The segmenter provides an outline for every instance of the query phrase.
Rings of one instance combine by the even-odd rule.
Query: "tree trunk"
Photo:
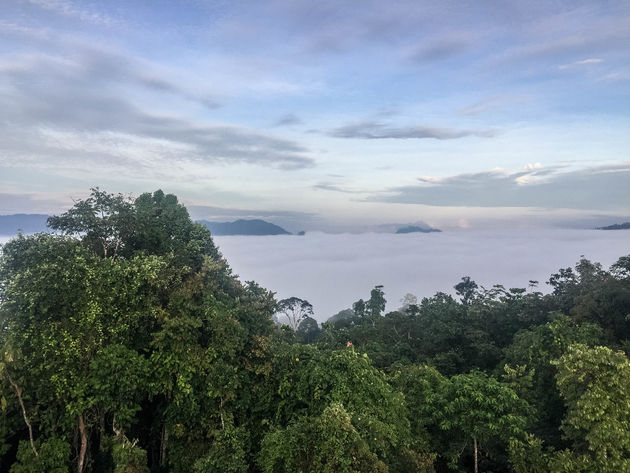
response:
[[[473,438],[474,446],[474,472],[477,473],[478,473],[478,448],[477,441],[476,437]]]
[[[15,390],[22,412],[24,420],[28,428],[29,434],[29,438],[31,447],[36,457],[39,456],[35,446],[34,442],[33,431],[32,426],[28,418],[25,407],[22,397],[22,389],[14,382],[10,376],[8,378],[10,383]]]
[[[80,450],[78,458],[78,473],[82,473],[84,468],[85,459],[87,450],[87,435],[84,421],[83,414],[81,414],[78,419],[78,423],[80,435]]]
[[[163,466],[162,467],[166,465],[166,455],[168,439],[168,431],[166,425],[164,425],[163,430],[161,442],[160,455],[160,466]]]

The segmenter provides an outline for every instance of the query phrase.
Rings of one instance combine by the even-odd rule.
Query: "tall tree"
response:
[[[82,241],[98,254],[104,257],[111,256],[115,257],[133,233],[133,216],[134,210],[130,199],[120,194],[112,194],[102,191],[98,188],[92,188],[90,196],[83,200],[77,201],[71,209],[61,215],[48,218],[48,226],[67,235],[82,235]]]
[[[473,373],[453,376],[444,393],[444,405],[440,413],[440,427],[444,430],[458,433],[472,441],[473,445],[473,458],[474,472],[478,473],[479,453],[481,444],[500,441],[506,446],[509,439],[523,435],[523,430],[525,426],[527,405],[524,401],[520,400],[513,390],[481,372],[471,372]]]
[[[289,325],[294,331],[298,330],[300,323],[308,317],[313,315],[313,306],[308,301],[295,297],[292,297],[280,300],[278,303],[277,312],[282,315]]]
[[[477,293],[478,286],[475,281],[468,276],[464,276],[460,282],[454,286],[455,291],[461,298],[463,304],[468,305],[472,302]]]

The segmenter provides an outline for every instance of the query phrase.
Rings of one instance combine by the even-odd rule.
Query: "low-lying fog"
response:
[[[494,284],[502,284],[507,287],[528,287],[528,280],[539,280],[539,291],[548,292],[549,286],[544,282],[558,269],[574,265],[582,255],[608,268],[621,256],[630,254],[630,231],[539,229],[535,230],[483,231],[466,231],[423,234],[338,234],[308,233],[304,236],[227,236],[214,238],[236,274],[243,280],[253,280],[277,293],[278,298],[297,296],[313,303],[316,319],[321,322],[340,310],[349,307],[360,298],[368,299],[372,286],[383,284],[387,300],[387,311],[399,308],[401,298],[408,292],[420,297],[432,296],[437,291],[454,292],[452,288],[464,276],[470,276],[480,285],[490,287]]]
[[[469,231],[401,235],[380,233],[348,234],[308,233],[304,236],[219,236],[214,239],[236,274],[243,280],[253,280],[276,293],[279,299],[296,295],[313,303],[316,319],[321,322],[340,310],[349,307],[360,298],[367,299],[373,286],[383,284],[387,300],[387,310],[397,309],[404,294],[411,293],[421,298],[441,291],[453,293],[453,286],[464,276],[470,276],[480,285],[490,287],[494,284],[502,284],[507,287],[527,287],[529,279],[540,281],[539,290],[547,292],[549,288],[545,281],[560,268],[573,266],[581,256],[602,263],[606,269],[621,256],[630,254],[630,231],[538,229],[537,230]],[[6,242],[10,237],[0,235],[0,244]]]

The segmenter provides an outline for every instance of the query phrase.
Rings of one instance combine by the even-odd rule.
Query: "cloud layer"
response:
[[[242,280],[255,280],[276,293],[279,298],[295,296],[309,300],[314,306],[317,320],[322,321],[361,298],[369,298],[369,292],[375,285],[383,284],[388,302],[387,309],[394,310],[407,292],[421,297],[430,296],[438,291],[453,292],[453,286],[464,276],[469,275],[479,284],[489,287],[500,283],[508,287],[527,287],[529,279],[540,281],[540,290],[548,291],[544,283],[556,270],[575,264],[582,255],[608,266],[630,251],[630,241],[625,233],[590,230],[518,230],[507,231],[447,232],[442,233],[397,235],[377,233],[356,235],[345,234],[335,235],[308,233],[304,236],[238,237],[216,237],[219,248]]]
[[[603,166],[573,171],[565,171],[560,168],[542,168],[534,166],[529,169],[514,172],[502,170],[457,175],[441,178],[420,177],[418,185],[404,186],[390,189],[385,193],[371,195],[367,200],[373,201],[461,207],[528,207],[551,208],[617,210],[630,211],[630,163],[610,166]]]
[[[194,178],[195,172],[205,164],[253,164],[291,170],[313,166],[314,162],[304,147],[292,141],[253,131],[241,126],[208,124],[206,120],[192,119],[149,105],[161,101],[168,102],[170,96],[210,109],[219,105],[212,96],[191,91],[164,78],[147,64],[139,63],[128,57],[97,49],[78,46],[64,56],[53,54],[33,54],[17,56],[0,64],[0,85],[5,92],[0,95],[0,106],[8,119],[0,122],[0,165],[93,171],[111,166],[129,176],[141,177],[168,176],[190,169],[187,178]]]

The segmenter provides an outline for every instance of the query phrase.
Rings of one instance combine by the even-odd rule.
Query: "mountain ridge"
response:
[[[599,230],[625,230],[630,229],[630,222],[626,222],[619,224],[615,224],[596,228]]]
[[[220,222],[204,220],[197,220],[197,222],[207,227],[214,236],[247,235],[261,236],[268,235],[291,235],[291,233],[279,226],[261,219],[239,219],[232,222]]]

